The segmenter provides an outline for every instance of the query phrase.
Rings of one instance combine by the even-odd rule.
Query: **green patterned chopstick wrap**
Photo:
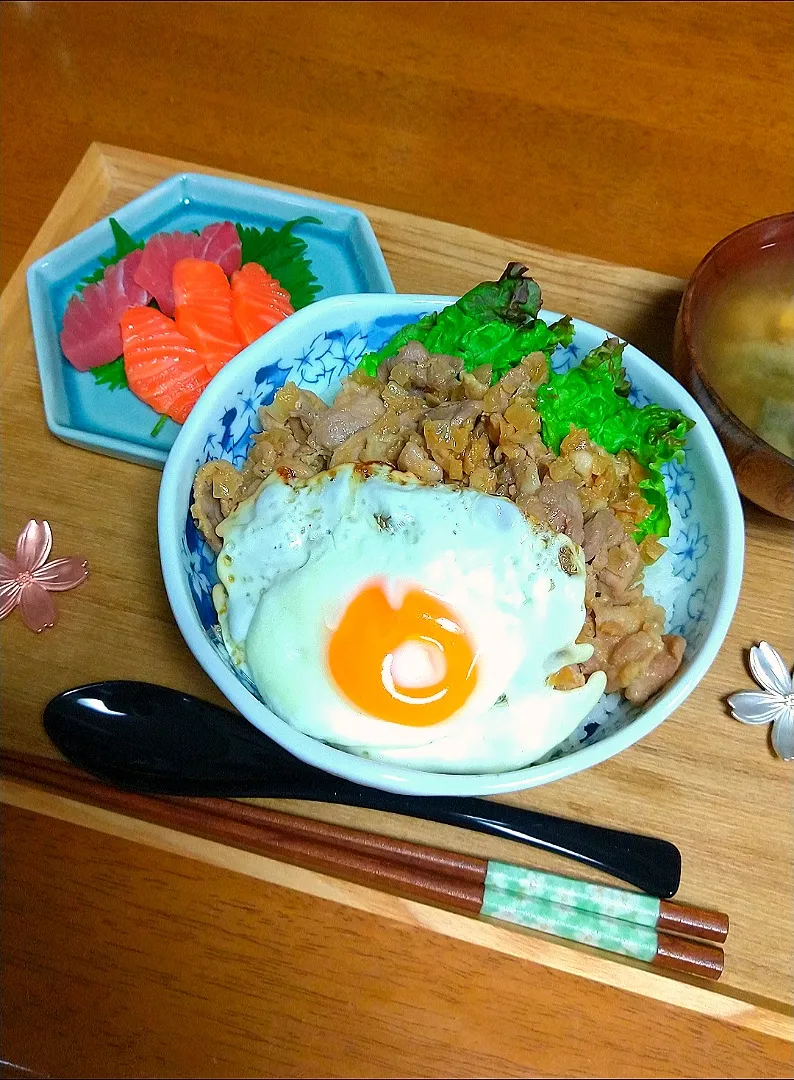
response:
[[[486,890],[501,892],[540,899],[605,917],[617,919],[658,930],[714,942],[725,942],[729,927],[728,915],[720,912],[670,901],[616,887],[603,886],[550,873],[494,861],[488,861],[483,885]]]
[[[494,891],[512,894],[525,898],[533,898],[595,914],[629,922],[646,927],[656,928],[660,913],[660,900],[651,896],[613,887],[604,886],[491,860],[488,864],[485,882],[485,896]]]
[[[620,954],[665,968],[718,980],[724,967],[724,952],[708,941],[724,941],[728,931],[728,917],[721,913],[668,902],[643,894],[578,880],[490,860],[486,870],[480,914]],[[688,940],[693,934],[710,940]]]
[[[653,962],[658,950],[658,936],[654,928],[610,917],[549,900],[490,888],[486,885],[481,915],[518,924],[536,930],[649,962]]]

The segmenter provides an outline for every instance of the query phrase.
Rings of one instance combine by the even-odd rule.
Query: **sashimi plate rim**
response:
[[[295,194],[266,186],[202,173],[184,172],[169,177],[32,262],[26,272],[30,315],[46,424],[52,433],[67,443],[132,462],[162,469],[176,435],[177,426],[169,422],[159,437],[150,434],[158,416],[126,390],[105,391],[99,396],[94,423],[75,414],[80,411],[69,399],[66,380],[72,377],[59,345],[60,323],[54,299],[55,291],[72,292],[78,281],[111,250],[109,219],[113,216],[131,235],[147,238],[158,230],[156,223],[180,213],[202,215],[207,223],[213,220],[248,218],[248,223],[273,224],[296,217],[325,215],[322,225],[305,227],[330,248],[333,237],[346,275],[361,278],[369,292],[394,293],[394,287],[381,249],[368,218],[361,210],[343,203]],[[136,436],[120,429],[114,419],[126,403],[127,416],[134,409],[142,414],[141,430]],[[334,289],[334,282],[318,273],[318,278],[325,289]],[[170,224],[170,229],[193,227],[176,221]],[[86,383],[83,392],[93,395],[95,387]]]

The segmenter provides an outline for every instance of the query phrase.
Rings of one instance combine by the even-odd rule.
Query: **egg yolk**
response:
[[[362,711],[381,720],[408,726],[428,726],[447,720],[464,705],[476,685],[476,654],[460,619],[451,607],[436,596],[415,586],[405,589],[398,605],[387,594],[385,581],[371,581],[351,599],[329,639],[327,657],[330,673],[338,688],[352,704]]]

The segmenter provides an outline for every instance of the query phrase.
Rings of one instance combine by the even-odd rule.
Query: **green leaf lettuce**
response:
[[[564,373],[551,373],[548,383],[538,388],[537,407],[541,417],[543,440],[555,454],[559,453],[561,440],[569,433],[571,426],[586,429],[591,440],[613,454],[626,449],[650,474],[638,486],[652,509],[635,531],[634,538],[639,543],[646,535],[665,536],[669,534],[670,520],[661,466],[671,460],[682,460],[686,435],[695,423],[679,411],[652,404],[639,408],[627,401],[630,387],[622,365],[622,354],[626,344],[609,337],[604,343],[585,357],[579,366]]]
[[[433,312],[402,328],[379,351],[364,355],[360,367],[374,377],[381,362],[395,356],[408,341],[419,341],[431,352],[460,356],[467,371],[485,364],[493,364],[493,383],[528,354],[540,351],[550,356],[558,344],[569,345],[573,337],[573,325],[567,315],[550,326],[536,316],[541,306],[541,293],[536,281],[525,276],[526,267],[511,262],[497,282],[482,282],[451,305],[439,312]]]

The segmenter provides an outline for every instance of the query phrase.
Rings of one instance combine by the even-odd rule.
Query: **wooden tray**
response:
[[[727,640],[712,668],[685,704],[643,742],[594,769],[539,789],[505,797],[505,801],[618,827],[642,830],[674,840],[683,853],[681,900],[729,912],[731,921],[723,980],[714,988],[533,934],[489,925],[360,888],[7,782],[2,790],[5,801],[406,922],[724,1019],[728,1023],[792,1040],[791,956],[794,951],[792,768],[772,757],[765,729],[746,727],[729,719],[724,695],[752,684],[746,669],[746,649],[763,637],[791,658],[794,600],[791,527],[747,505],[747,563],[739,607]],[[61,620],[54,630],[35,637],[14,614],[0,628],[4,656],[3,737],[7,749],[56,756],[40,725],[41,708],[52,695],[69,686],[104,678],[146,679],[223,701],[189,653],[170,614],[159,572],[155,509],[160,473],[68,446],[52,437],[45,425],[28,318],[24,273],[29,262],[175,172],[229,173],[94,143],[76,171],[0,299],[3,407],[2,550],[10,551],[25,520],[46,517],[54,527],[55,555],[80,553],[90,561],[90,579],[80,590],[57,597]],[[457,293],[502,270],[508,259],[521,259],[541,283],[547,306],[592,321],[628,339],[663,363],[668,357],[682,282],[662,275],[585,259],[373,206],[357,204],[371,220],[399,292]],[[293,811],[476,854],[577,873],[587,872],[514,844],[409,819],[338,807],[263,802]]]

